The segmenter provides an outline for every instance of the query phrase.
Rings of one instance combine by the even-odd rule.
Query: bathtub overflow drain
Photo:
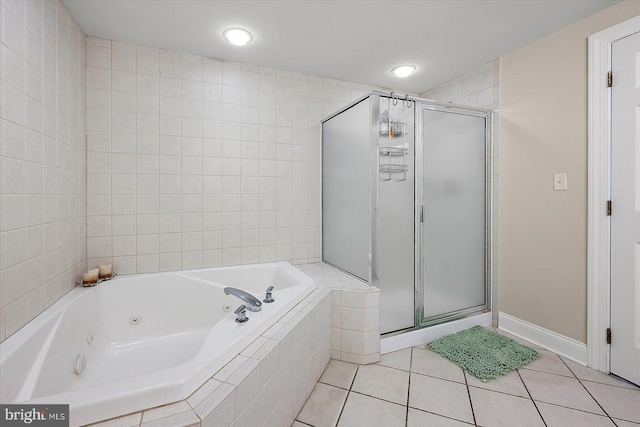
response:
[[[86,366],[86,359],[84,355],[78,355],[75,362],[74,371],[75,375],[81,375],[84,370],[85,370]]]
[[[90,345],[93,343],[94,337],[92,333],[90,332],[87,336],[87,344]]]
[[[132,315],[130,318],[130,323],[133,325],[135,325],[139,323],[141,319],[140,316],[136,315]]]

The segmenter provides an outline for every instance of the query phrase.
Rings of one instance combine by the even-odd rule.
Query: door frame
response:
[[[640,31],[640,15],[594,34],[588,37],[588,244],[587,277],[588,302],[587,309],[587,366],[606,373],[610,373],[610,345],[606,343],[606,329],[610,327],[610,310],[611,292],[610,273],[611,269],[610,256],[610,219],[606,211],[606,201],[610,199],[611,172],[610,163],[611,131],[611,91],[607,86],[607,75],[611,68],[611,52],[613,42]]]

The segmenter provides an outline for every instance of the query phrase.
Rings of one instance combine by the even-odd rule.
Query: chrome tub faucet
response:
[[[257,312],[261,310],[262,302],[258,299],[252,295],[242,290],[236,288],[230,287],[223,288],[226,295],[232,295],[237,297],[242,300],[245,304],[247,309],[253,312]]]

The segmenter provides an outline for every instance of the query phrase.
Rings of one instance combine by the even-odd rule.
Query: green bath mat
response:
[[[511,339],[479,326],[475,326],[469,329],[440,338],[425,345],[425,347],[455,363],[463,369],[483,381],[487,381],[508,373],[538,358],[539,354],[533,349],[520,344]]]

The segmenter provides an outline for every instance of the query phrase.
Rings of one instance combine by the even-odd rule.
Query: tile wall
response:
[[[373,88],[356,84],[289,72],[255,65],[243,64],[89,37],[87,65],[88,193],[87,256],[90,267],[104,260],[113,261],[115,271],[122,274],[152,272],[282,260],[298,263],[317,262],[321,257],[321,132],[320,121],[325,116]]]
[[[332,289],[331,312],[331,358],[358,364],[366,364],[375,363],[380,360],[380,337],[379,318],[380,290],[325,264],[306,264],[298,268],[315,279],[319,286],[325,286]]]
[[[331,358],[358,364],[367,364],[379,362],[380,357],[380,339],[379,312],[380,290],[376,288],[370,288],[365,290],[334,289],[332,293],[331,342]]]
[[[4,0],[0,8],[0,89],[0,279],[0,341],[11,335],[75,286],[79,274],[85,269],[86,237],[85,133],[86,65],[86,36],[60,0]]]
[[[500,59],[495,60],[429,90],[420,95],[425,98],[435,99],[440,102],[451,103],[477,107],[493,109],[495,113],[493,114],[492,157],[493,170],[492,175],[492,223],[491,227],[492,241],[491,280],[493,324],[497,327],[499,307],[499,221],[500,211],[499,207],[500,197],[500,165],[501,161],[500,136]]]

